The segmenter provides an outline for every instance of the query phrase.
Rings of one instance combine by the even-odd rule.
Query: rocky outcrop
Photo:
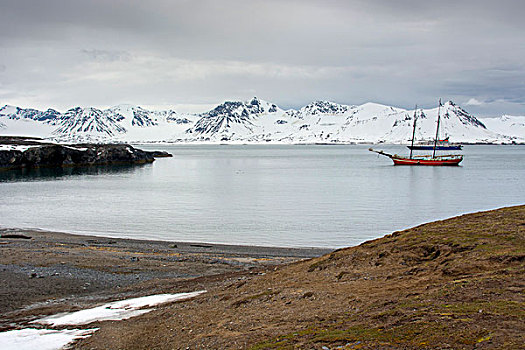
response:
[[[33,140],[7,139],[0,139],[0,144],[4,146],[4,150],[0,148],[0,169],[34,168],[41,167],[57,167],[126,164],[142,164],[154,162],[155,157],[163,157],[172,156],[165,152],[149,152],[138,149],[126,144],[91,144],[65,145],[45,143],[39,143]]]
[[[151,152],[146,152],[150,154],[155,158],[160,158],[173,157],[173,155],[165,151],[149,151]]]

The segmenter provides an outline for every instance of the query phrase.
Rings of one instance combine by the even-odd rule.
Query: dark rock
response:
[[[31,239],[31,237],[25,235],[19,234],[2,234],[1,236],[0,234],[0,238],[4,238],[21,239]]]
[[[206,248],[212,248],[212,245],[198,244],[190,244],[191,247]]]
[[[154,162],[155,157],[166,157],[171,156],[164,152],[148,152],[138,149],[126,144],[83,144],[73,145],[44,144],[40,145],[36,145],[24,151],[14,150],[6,150],[0,151],[0,169],[34,168],[43,167],[60,167],[104,165],[142,164]]]
[[[173,155],[165,151],[149,151],[148,153],[154,157],[154,158],[169,157],[173,157]]]

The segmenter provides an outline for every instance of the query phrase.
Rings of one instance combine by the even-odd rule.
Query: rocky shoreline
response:
[[[152,163],[157,157],[171,157],[169,153],[161,151],[155,151],[149,152],[138,149],[128,144],[59,144],[47,142],[44,140],[36,138],[0,136],[0,170],[7,170],[46,167],[79,167],[105,165],[127,165]]]

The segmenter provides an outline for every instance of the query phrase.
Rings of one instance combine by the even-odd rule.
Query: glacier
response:
[[[50,108],[44,111],[7,105],[0,109],[0,136],[35,136],[58,142],[79,143],[84,142],[115,143],[230,143],[337,144],[375,143],[407,144],[411,138],[415,111],[370,102],[360,105],[344,105],[326,101],[315,101],[297,110],[284,110],[275,104],[255,97],[247,101],[227,101],[204,113],[196,114],[180,114],[173,110],[153,111],[134,105],[120,105],[106,109],[74,107],[62,113]],[[440,109],[441,120],[440,137],[449,137],[452,142],[492,144],[525,144],[525,116],[507,116],[479,119],[449,100]],[[431,140],[435,134],[438,107],[428,109],[417,109],[416,140]]]

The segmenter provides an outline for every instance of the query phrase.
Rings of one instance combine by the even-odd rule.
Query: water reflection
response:
[[[0,182],[40,181],[51,181],[76,176],[106,175],[131,173],[141,168],[151,166],[151,164],[138,164],[136,165],[102,165],[94,166],[72,167],[54,167],[28,168],[4,171],[0,171]]]

